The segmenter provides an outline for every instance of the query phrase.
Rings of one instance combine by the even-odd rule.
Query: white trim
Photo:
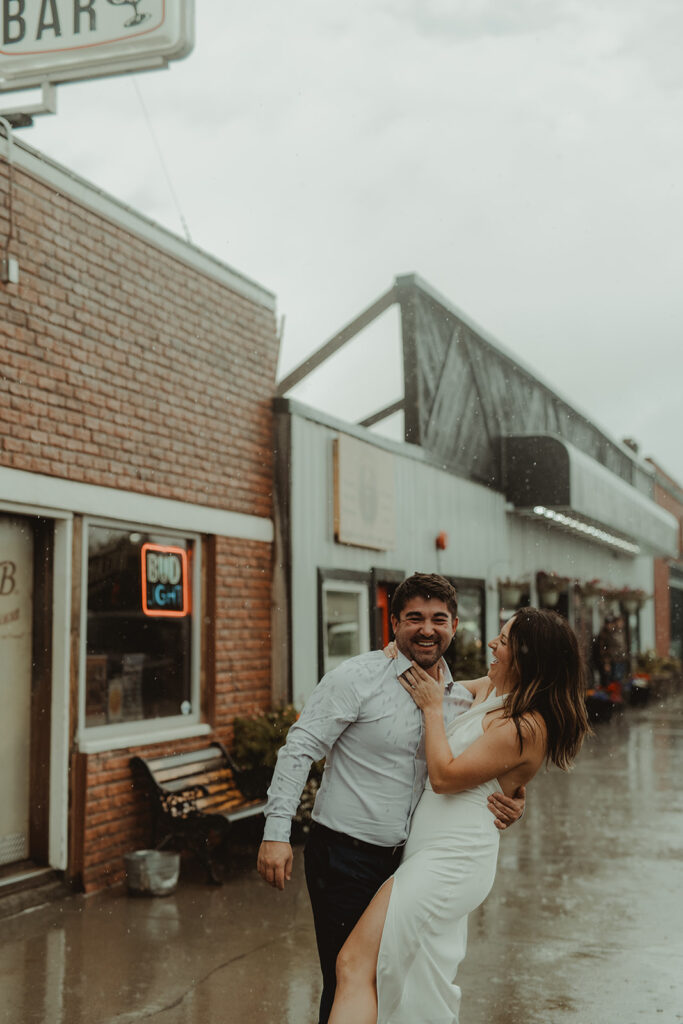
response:
[[[212,727],[205,723],[197,723],[192,726],[162,729],[154,731],[148,729],[144,732],[139,732],[108,738],[84,739],[78,738],[78,748],[81,753],[88,754],[94,754],[114,750],[125,749],[206,735],[213,732]]]
[[[325,675],[350,655],[334,656],[329,655],[327,626],[332,624],[328,619],[327,610],[328,595],[330,591],[354,594],[359,598],[358,609],[358,618],[354,621],[357,625],[359,653],[368,650],[370,645],[369,620],[369,600],[368,585],[366,581],[344,579],[326,575],[322,582],[321,590],[322,596],[323,665]]]
[[[192,596],[191,611],[192,618],[191,625],[191,663],[190,667],[191,679],[191,702],[193,710],[190,721],[201,724],[203,715],[202,707],[203,703],[201,661],[203,631],[201,627],[203,616],[202,568],[204,556],[204,548],[201,537],[193,537],[194,543],[194,556],[192,560],[192,571],[191,592]]]
[[[49,158],[21,141],[14,139],[13,158],[14,164],[50,186],[58,193],[66,194],[74,200],[177,259],[259,305],[274,312],[277,306],[274,294],[219,260],[164,228]],[[5,153],[7,144],[4,139],[0,141],[0,152]]]
[[[267,518],[105,487],[81,483],[0,466],[0,502],[14,511],[25,514],[38,514],[33,509],[41,508],[39,515],[64,518],[64,512],[118,519],[122,523],[136,521],[151,524],[158,528],[173,529],[268,543],[272,543],[274,534],[273,520]],[[46,498],[50,503],[50,510],[45,507]]]
[[[60,870],[66,869],[68,862],[69,747],[70,683],[70,636],[73,528],[72,518],[56,519],[54,527],[53,569],[51,734],[50,757],[49,840],[48,856],[51,867]]]
[[[43,505],[33,505],[0,500],[0,510],[5,513],[44,518],[50,518],[65,521],[73,521],[73,513],[46,507]]]

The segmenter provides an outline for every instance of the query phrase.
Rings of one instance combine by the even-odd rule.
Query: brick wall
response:
[[[20,284],[0,286],[0,464],[19,469],[264,516],[272,515],[271,400],[278,350],[273,312],[244,297],[33,178],[15,166],[13,252],[20,262]],[[0,162],[0,192],[7,196],[7,165]],[[0,212],[0,232],[4,237],[8,228],[6,203]]]
[[[216,593],[216,692],[215,725],[217,732],[229,742],[231,720],[237,715],[246,715],[269,707],[271,694],[270,657],[272,554],[270,545],[235,541],[218,537],[216,555],[217,574]]]
[[[665,559],[656,559],[654,563],[654,591],[655,615],[655,652],[660,657],[668,657],[671,640],[671,632],[670,621],[671,617],[669,583],[669,568]]]
[[[124,877],[123,856],[127,851],[148,847],[152,839],[149,811],[145,798],[134,782],[129,765],[131,756],[159,756],[195,749],[215,737],[230,747],[232,738],[231,724],[235,716],[266,709],[270,706],[271,545],[217,537],[215,554],[216,574],[215,670],[214,710],[211,719],[214,729],[214,736],[102,753],[80,757],[75,777],[82,776],[74,797],[83,823],[75,835],[71,874],[87,893],[121,881]]]
[[[669,559],[656,559],[654,563],[655,640],[656,654],[661,657],[668,657],[670,653],[671,639],[671,614],[669,580]],[[683,569],[683,490],[680,484],[668,475],[652,460],[648,460],[653,465],[655,472],[654,500],[679,520],[678,565]]]
[[[82,834],[75,838],[76,845],[73,874],[85,892],[92,892],[125,880],[124,854],[133,850],[150,848],[153,839],[150,812],[147,798],[139,783],[134,780],[129,766],[130,758],[136,755],[147,757],[179,753],[200,747],[201,741],[175,742],[102,753],[81,758],[80,771],[82,775],[83,823]]]
[[[12,253],[20,262],[20,284],[0,286],[0,465],[34,473],[272,518],[272,399],[278,352],[274,312],[109,219],[28,173],[18,162],[14,167]],[[208,538],[206,546],[206,617],[213,620],[203,642],[204,701],[208,719],[218,738],[229,744],[233,716],[267,708],[270,702],[271,545],[226,538]],[[123,879],[123,854],[151,841],[148,810],[130,775],[129,758],[196,748],[208,741],[203,738],[89,755],[75,753],[71,781],[70,875],[88,892]],[[0,159],[0,239],[9,234],[8,167]],[[72,721],[76,704],[76,674],[73,670]],[[72,650],[78,652],[78,635],[74,633]]]

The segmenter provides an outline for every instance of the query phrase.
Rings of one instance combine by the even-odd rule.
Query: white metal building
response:
[[[676,519],[653,502],[653,469],[625,445],[610,439],[417,277],[400,277],[386,295],[280,384],[280,396],[393,302],[401,306],[405,398],[359,424],[344,423],[283,396],[275,400],[278,559],[275,574],[275,604],[282,612],[275,640],[274,699],[300,707],[323,673],[345,657],[382,644],[388,637],[388,607],[395,584],[414,571],[439,572],[456,582],[461,604],[455,667],[464,677],[504,618],[522,603],[555,605],[574,624],[588,658],[591,640],[607,611],[621,612],[626,618],[632,652],[654,646],[654,605],[641,596],[653,592],[653,557],[676,554]],[[395,442],[374,434],[371,425],[399,409],[404,412],[405,442]],[[503,583],[518,583],[517,595],[504,588]]]

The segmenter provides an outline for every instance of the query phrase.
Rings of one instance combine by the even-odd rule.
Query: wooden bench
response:
[[[261,799],[249,799],[238,786],[241,773],[222,744],[215,742],[206,748],[176,755],[146,759],[138,756],[131,759],[131,767],[146,789],[152,805],[155,847],[159,849],[171,842],[194,853],[205,867],[210,882],[220,885],[222,881],[215,862],[227,848],[227,835],[235,822],[261,813],[267,801]]]

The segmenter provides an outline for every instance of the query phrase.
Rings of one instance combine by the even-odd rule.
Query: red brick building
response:
[[[678,557],[674,559],[656,559],[654,566],[654,590],[656,637],[656,652],[659,657],[675,657],[679,659],[683,658],[683,488],[656,463],[649,459],[655,471],[655,485],[654,500],[677,518],[679,525]]]
[[[191,749],[214,737],[229,741],[233,717],[269,706],[272,550],[272,399],[278,351],[273,294],[15,140],[9,163],[7,141],[0,139],[0,240],[18,265],[18,282],[0,283],[0,652],[5,669],[0,761],[0,884],[41,869],[57,870],[88,891],[122,878],[124,852],[149,843],[148,815],[130,777],[130,755]]]

